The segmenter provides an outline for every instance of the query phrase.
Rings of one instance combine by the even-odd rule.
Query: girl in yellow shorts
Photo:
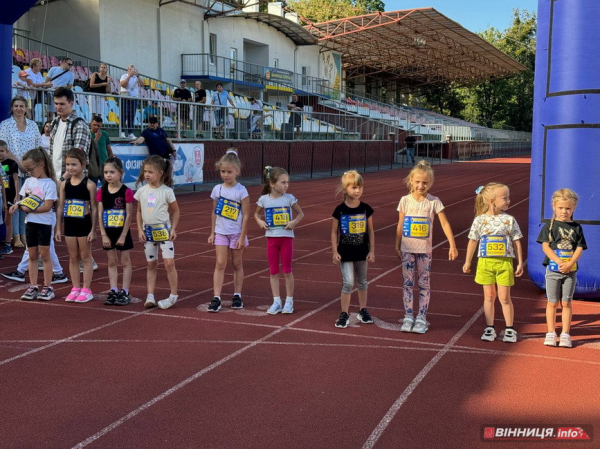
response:
[[[470,230],[465,264],[463,268],[463,273],[469,273],[472,259],[477,248],[478,258],[475,282],[483,286],[484,294],[484,312],[487,325],[481,339],[485,341],[494,341],[496,337],[496,332],[494,328],[494,308],[496,295],[499,299],[506,324],[503,341],[513,343],[517,341],[517,332],[513,329],[514,310],[510,295],[510,289],[514,282],[514,276],[521,276],[523,272],[523,258],[520,240],[523,236],[514,217],[505,213],[510,204],[509,191],[508,186],[498,183],[491,183],[480,187],[476,191],[475,212],[476,216]],[[515,249],[518,262],[517,268],[513,271],[513,260],[515,256]]]

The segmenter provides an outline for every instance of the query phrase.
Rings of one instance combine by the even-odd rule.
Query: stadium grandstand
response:
[[[466,86],[514,74],[526,69],[475,34],[431,8],[384,12],[314,24],[277,2],[271,2],[261,9],[262,1],[240,3],[203,0],[134,0],[130,1],[100,0],[85,3],[75,0],[39,1],[14,24],[12,81],[14,94],[23,93],[18,74],[35,58],[40,59],[43,76],[66,55],[73,60],[75,112],[89,121],[98,102],[105,129],[116,139],[123,135],[121,106],[128,97],[122,94],[119,80],[130,63],[137,67],[143,80],[134,121],[135,136],[146,127],[148,114],[156,115],[164,129],[174,138],[202,142],[215,140],[267,142],[278,141],[376,141],[395,154],[402,146],[407,133],[417,136],[417,146],[433,157],[466,158],[491,154],[497,146],[525,151],[530,148],[530,133],[492,129],[402,103],[403,95],[418,92],[422,86],[453,82]],[[194,83],[200,81],[207,95],[205,104],[191,104],[172,100],[182,78],[194,97]],[[107,64],[111,82],[108,94],[88,93],[85,85],[102,63]],[[29,92],[33,100],[31,116],[41,127],[45,121],[51,96],[41,88],[39,93]],[[230,105],[215,104],[215,89],[220,82],[229,93]],[[291,94],[297,94],[302,107],[291,111]],[[226,117],[223,133],[216,123],[221,109]],[[250,98],[256,98],[260,108],[251,104]],[[300,120],[293,124],[295,114]]]

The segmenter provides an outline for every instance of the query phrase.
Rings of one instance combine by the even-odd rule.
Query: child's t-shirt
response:
[[[473,222],[468,237],[469,239],[479,241],[483,238],[489,239],[491,236],[504,238],[505,250],[503,257],[508,257],[515,258],[515,254],[512,241],[520,239],[523,237],[519,226],[514,217],[505,213],[495,215],[482,214],[476,217]],[[480,242],[478,250],[478,257],[491,257],[484,252],[487,251],[485,242]]]
[[[56,202],[58,199],[57,186],[54,180],[47,178],[40,178],[28,177],[25,181],[19,193],[23,197],[34,195],[38,197],[42,200],[42,203],[48,200],[52,200]],[[52,209],[46,212],[40,213],[33,212],[27,213],[26,222],[32,223],[45,224],[53,226],[56,222],[56,212]]]
[[[212,212],[217,215],[215,223],[215,233],[223,235],[229,235],[240,234],[242,230],[242,218],[243,220],[241,205],[242,200],[249,196],[247,189],[238,182],[234,187],[226,187],[222,184],[214,187],[211,193],[211,198],[217,202],[216,208]]]
[[[404,219],[403,228],[407,231],[403,235],[401,242],[401,251],[406,253],[421,254],[428,254],[432,252],[432,233],[435,216],[445,209],[442,203],[437,197],[428,194],[422,201],[418,201],[410,194],[401,198],[398,206],[397,211],[404,214]]]
[[[368,222],[368,218],[371,217],[374,211],[368,204],[362,202],[355,208],[348,207],[344,201],[334,209],[332,217],[338,220],[338,226],[339,240],[337,250],[341,257],[341,262],[358,261],[364,261],[369,253],[370,247]]]
[[[148,225],[165,224],[170,227],[171,223],[168,209],[168,205],[176,201],[175,195],[173,189],[163,184],[159,187],[155,189],[149,185],[145,185],[136,191],[134,197],[139,203],[141,210],[143,225]]]
[[[545,223],[537,239],[537,243],[549,243],[550,248],[553,250],[575,251],[576,248],[580,247],[586,250],[587,246],[581,225],[575,222],[563,222],[554,220],[552,227],[552,232],[550,233],[549,223]],[[546,255],[543,261],[543,265],[546,266],[549,264],[550,260]],[[550,242],[550,235],[552,235],[552,241]]]
[[[269,227],[265,234],[266,237],[294,237],[294,231],[285,229],[286,223],[293,220],[292,211],[292,206],[297,203],[297,199],[291,194],[285,193],[278,198],[274,198],[269,194],[263,195],[257,200],[257,205],[264,209],[264,218]]]
[[[126,216],[125,208],[126,210],[126,204],[134,202],[134,195],[131,189],[124,184],[122,184],[118,191],[112,194],[108,189],[108,184],[105,184],[97,190],[96,197],[96,201],[102,204],[103,210],[103,215],[107,215],[99,218],[107,223],[110,219],[109,214],[115,215],[112,211],[121,211],[123,224]]]
[[[16,194],[16,187],[14,181],[14,173],[18,173],[18,167],[17,163],[13,160],[8,158],[0,162],[2,169],[2,181],[4,185],[6,192],[7,202],[13,204]]]

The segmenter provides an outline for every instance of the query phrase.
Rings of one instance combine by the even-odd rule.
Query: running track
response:
[[[400,267],[394,249],[398,199],[407,192],[402,180],[408,169],[365,174],[365,201],[375,208],[376,262],[369,267],[369,309],[376,320],[374,325],[359,324],[354,293],[351,326],[342,330],[332,326],[339,314],[340,272],[331,262],[329,238],[331,213],[340,199],[334,197],[337,179],[292,182],[291,189],[306,214],[296,232],[294,272],[296,277],[295,314],[271,316],[264,314],[271,302],[264,237],[251,218],[249,235],[252,244],[245,254],[244,310],[233,312],[226,304],[233,292],[230,266],[224,289],[225,306],[218,315],[205,312],[212,295],[213,250],[207,243],[211,204],[208,192],[178,195],[182,215],[175,247],[181,299],[171,310],[145,310],[140,302],[122,308],[102,306],[102,291],[107,290],[106,256],[96,240],[94,256],[101,268],[95,272],[94,291],[98,299],[82,306],[56,299],[48,303],[18,300],[27,285],[0,279],[0,413],[2,417],[0,444],[3,448],[126,448],[204,447],[219,448],[428,448],[515,447],[515,443],[482,442],[482,426],[519,425],[592,425],[597,433],[600,422],[598,411],[600,357],[599,322],[600,303],[575,301],[572,349],[543,347],[545,298],[524,275],[512,290],[520,342],[513,345],[479,340],[484,327],[481,289],[462,270],[476,187],[493,180],[507,183],[511,189],[511,210],[523,230],[527,229],[529,161],[516,159],[435,166],[436,180],[431,192],[442,199],[459,248],[459,261],[447,261],[448,245],[438,223],[434,228],[434,256],[428,333],[421,335],[398,332],[402,316]],[[132,296],[145,298],[145,260],[139,243],[132,255],[134,266]],[[13,270],[22,253],[18,251],[0,262],[3,271]],[[564,447],[565,442],[518,442],[518,447]],[[165,278],[158,281],[157,300],[169,294]],[[56,285],[59,299],[68,294],[70,284]],[[249,187],[253,210],[261,187]],[[58,244],[63,268],[67,268],[66,247]],[[504,327],[497,303],[497,331]],[[568,446],[594,447],[593,441]]]

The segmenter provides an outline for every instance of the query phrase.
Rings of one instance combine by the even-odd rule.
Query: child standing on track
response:
[[[69,254],[69,270],[73,285],[71,291],[64,301],[68,302],[86,303],[93,299],[91,285],[93,273],[92,250],[92,243],[96,236],[97,213],[95,200],[96,192],[96,184],[88,179],[83,172],[86,166],[87,157],[83,150],[76,148],[72,148],[67,153],[65,162],[66,171],[71,177],[61,183],[55,237],[57,241],[61,242],[61,225],[64,220],[64,234]],[[79,262],[80,258],[83,265],[83,287],[80,287],[80,275]]]
[[[351,298],[351,292],[356,281],[358,290],[359,312],[357,316],[358,320],[363,323],[374,323],[367,309],[367,262],[375,262],[375,255],[374,228],[372,219],[373,209],[367,204],[360,201],[363,191],[363,178],[355,169],[343,173],[337,193],[344,193],[344,201],[336,207],[332,215],[331,241],[334,264],[340,264],[343,284],[341,295],[341,313],[334,326],[338,328],[346,328],[349,320],[349,309]]]
[[[247,233],[248,219],[250,215],[250,205],[247,189],[236,180],[241,171],[241,163],[236,149],[230,148],[226,153],[215,165],[221,176],[223,183],[215,186],[212,191],[211,196],[213,200],[213,212],[211,222],[211,233],[208,238],[208,244],[215,244],[216,260],[215,270],[213,276],[214,296],[208,308],[208,312],[218,312],[221,308],[221,292],[224,280],[224,273],[227,265],[228,253],[231,252],[233,268],[234,293],[231,306],[232,309],[243,309],[243,304],[241,294],[244,275],[242,258],[244,249],[248,244]]]
[[[138,202],[137,215],[137,221],[139,240],[143,242],[146,259],[148,264],[147,275],[147,295],[144,307],[149,308],[157,306],[162,309],[167,309],[173,306],[177,300],[178,277],[174,260],[174,241],[177,235],[176,230],[179,221],[180,213],[173,189],[172,168],[171,162],[157,155],[152,155],[145,159],[137,181],[136,186],[145,180],[146,184],[137,190],[134,197]],[[157,274],[159,246],[160,247],[170,289],[170,297],[156,302],[154,295]]]
[[[475,211],[475,217],[468,236],[469,240],[463,272],[469,274],[472,259],[478,247],[478,259],[475,282],[483,286],[484,296],[484,311],[487,326],[481,338],[485,341],[495,341],[496,333],[494,328],[495,300],[497,295],[501,304],[506,326],[503,341],[513,343],[517,342],[517,332],[513,329],[514,315],[514,309],[509,290],[514,283],[514,276],[520,277],[523,272],[523,259],[522,248],[520,240],[523,236],[514,217],[505,213],[510,203],[509,190],[507,186],[499,183],[490,183],[485,186],[481,186],[476,190]],[[515,256],[513,245],[516,249],[516,254],[518,262],[517,267],[513,272],[513,260]]]
[[[402,263],[403,285],[403,301],[405,312],[401,332],[425,333],[429,326],[426,317],[430,301],[430,277],[432,257],[432,226],[437,215],[444,233],[449,243],[449,260],[455,260],[459,255],[456,247],[452,230],[444,211],[444,207],[441,201],[428,193],[434,181],[434,174],[429,164],[421,159],[404,180],[409,190],[409,194],[401,198],[398,206],[399,218],[396,234],[395,250]],[[419,293],[419,307],[416,319],[414,317],[413,300],[413,292],[415,273],[418,277]]]
[[[104,162],[103,173],[105,182],[95,195],[98,206],[98,223],[102,238],[103,248],[107,251],[108,261],[108,272],[111,288],[104,305],[112,305],[125,306],[131,302],[129,288],[132,275],[132,265],[130,257],[130,250],[134,247],[130,229],[133,216],[133,206],[134,198],[132,190],[125,185],[122,181],[124,170],[122,161],[116,157],[110,157]],[[118,290],[118,258],[117,251],[119,251],[123,272],[122,290]]]
[[[15,214],[19,208],[27,214],[26,221],[26,241],[29,252],[29,271],[30,285],[21,298],[25,300],[51,300],[55,296],[51,286],[52,276],[52,264],[49,251],[52,238],[52,228],[56,222],[56,214],[52,209],[58,197],[55,175],[52,162],[47,152],[39,146],[25,153],[22,161],[23,167],[29,176],[25,181],[19,192],[23,199],[10,207],[10,213]],[[43,262],[43,269],[44,286],[40,292],[37,284],[38,276],[38,253],[41,257]]]
[[[553,216],[552,220],[544,225],[536,241],[541,244],[546,256],[542,264],[547,267],[545,277],[548,302],[546,309],[547,333],[543,345],[556,346],[557,342],[556,325],[556,312],[559,300],[562,304],[562,332],[560,336],[559,347],[572,347],[570,328],[572,316],[572,308],[571,303],[577,280],[577,262],[587,246],[581,225],[573,221],[573,214],[579,201],[576,193],[570,189],[560,189],[553,193],[552,200]]]
[[[6,201],[4,209],[8,210],[12,205],[18,201],[18,195],[17,191],[18,183],[18,166],[16,162],[8,157],[8,151],[6,142],[0,139],[0,174],[2,178],[2,182],[6,195]],[[16,225],[18,231],[18,213],[12,217],[6,213],[4,217],[6,232],[3,245],[0,250],[0,254],[5,255],[12,254],[13,252],[11,241],[13,234],[13,223],[16,218]]]
[[[267,254],[270,271],[270,283],[274,301],[267,313],[273,315],[279,313],[290,314],[294,312],[293,305],[294,279],[292,271],[293,246],[294,236],[293,228],[302,220],[304,215],[296,199],[293,195],[286,193],[289,186],[289,175],[283,168],[267,166],[263,173],[264,182],[262,194],[258,201],[254,217],[260,228],[266,230],[267,244]],[[280,298],[279,269],[280,258],[286,286],[286,298],[284,307]],[[264,209],[265,220],[260,219]],[[292,220],[292,211],[296,214],[296,218]]]

